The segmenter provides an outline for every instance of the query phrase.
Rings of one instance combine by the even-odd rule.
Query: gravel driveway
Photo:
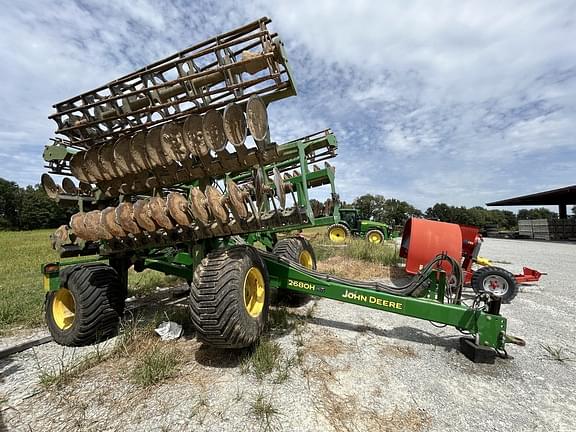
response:
[[[284,376],[277,371],[260,378],[242,366],[242,357],[211,350],[199,345],[192,337],[169,343],[185,357],[176,376],[151,387],[142,388],[129,379],[130,360],[106,361],[86,371],[61,388],[45,390],[39,385],[40,364],[58,364],[94,351],[93,347],[73,351],[50,343],[0,361],[1,430],[107,430],[236,431],[240,430],[335,431],[393,430],[432,431],[492,430],[501,431],[576,431],[576,360],[575,299],[576,244],[486,239],[481,255],[504,263],[495,263],[518,273],[524,264],[547,273],[538,285],[524,287],[512,304],[503,306],[502,312],[508,319],[508,332],[527,341],[526,347],[511,346],[508,350],[513,359],[497,359],[495,365],[472,364],[458,350],[459,332],[451,328],[436,328],[426,322],[326,300],[318,300],[312,312],[309,305],[292,312],[310,316],[295,330],[273,336],[271,340],[279,346],[285,367]],[[560,361],[546,349],[559,352]]]

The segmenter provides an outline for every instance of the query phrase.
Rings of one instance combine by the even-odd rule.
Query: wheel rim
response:
[[[259,269],[255,267],[251,267],[247,273],[245,278],[243,291],[244,295],[244,306],[249,315],[253,317],[258,317],[263,310],[265,297],[265,287],[263,275]]]
[[[484,291],[485,291],[497,296],[503,296],[507,292],[509,288],[508,283],[503,277],[496,275],[489,275],[484,279],[483,284]]]
[[[378,244],[382,242],[382,236],[380,233],[376,232],[373,232],[368,235],[368,240],[369,242],[374,244]]]
[[[313,257],[309,251],[303,250],[300,254],[299,259],[299,263],[303,266],[309,269],[312,269],[314,265]]]
[[[329,232],[329,237],[331,241],[338,243],[344,242],[344,241],[346,237],[346,231],[341,227],[333,227]]]
[[[57,327],[62,330],[66,330],[73,326],[75,316],[75,301],[71,292],[65,288],[60,288],[55,294],[52,304],[52,316]]]

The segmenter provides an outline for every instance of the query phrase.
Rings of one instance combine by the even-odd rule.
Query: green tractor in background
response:
[[[329,239],[334,243],[342,243],[352,236],[358,236],[364,238],[369,242],[375,244],[380,244],[390,238],[391,228],[388,224],[373,221],[360,219],[359,213],[358,209],[352,208],[339,208],[340,217],[340,221],[330,226],[327,232]]]

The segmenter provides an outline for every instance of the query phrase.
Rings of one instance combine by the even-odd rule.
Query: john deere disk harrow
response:
[[[52,244],[66,260],[42,266],[47,294],[46,320],[56,342],[70,346],[86,345],[116,334],[124,310],[128,269],[151,269],[182,277],[190,283],[190,308],[198,339],[215,346],[236,348],[255,344],[263,330],[273,288],[278,298],[300,304],[311,294],[453,325],[477,335],[475,345],[502,351],[506,342],[506,320],[498,315],[499,300],[486,297],[481,302],[487,309],[469,308],[461,303],[461,272],[457,263],[445,256],[438,257],[408,285],[402,288],[330,278],[315,272],[316,260],[311,244],[302,237],[277,238],[277,233],[310,227],[331,225],[339,221],[339,201],[334,182],[335,169],[326,161],[336,155],[337,141],[330,129],[282,144],[275,143],[268,119],[269,104],[297,94],[281,39],[267,28],[270,20],[265,18],[207,40],[93,90],[54,105],[57,136],[43,153],[48,172],[41,177],[46,194],[64,205],[78,206],[79,211],[52,235]],[[312,207],[308,192],[316,187],[325,192],[325,204]],[[448,260],[457,285],[448,285],[440,263]]]

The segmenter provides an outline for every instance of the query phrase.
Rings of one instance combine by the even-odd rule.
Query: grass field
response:
[[[53,230],[39,230],[35,231],[11,232],[0,232],[0,335],[15,326],[32,327],[43,325],[43,310],[44,294],[40,269],[42,263],[58,260],[58,256],[50,247],[49,235]],[[349,259],[387,265],[397,262],[397,256],[393,246],[387,244],[380,246],[370,244],[363,240],[353,239],[345,245],[332,246],[326,238],[324,227],[307,230],[303,233],[313,244],[319,261],[325,260],[331,257],[340,256]],[[149,270],[137,274],[131,270],[129,276],[129,294],[146,294],[158,286],[169,286],[180,282],[177,278]]]

